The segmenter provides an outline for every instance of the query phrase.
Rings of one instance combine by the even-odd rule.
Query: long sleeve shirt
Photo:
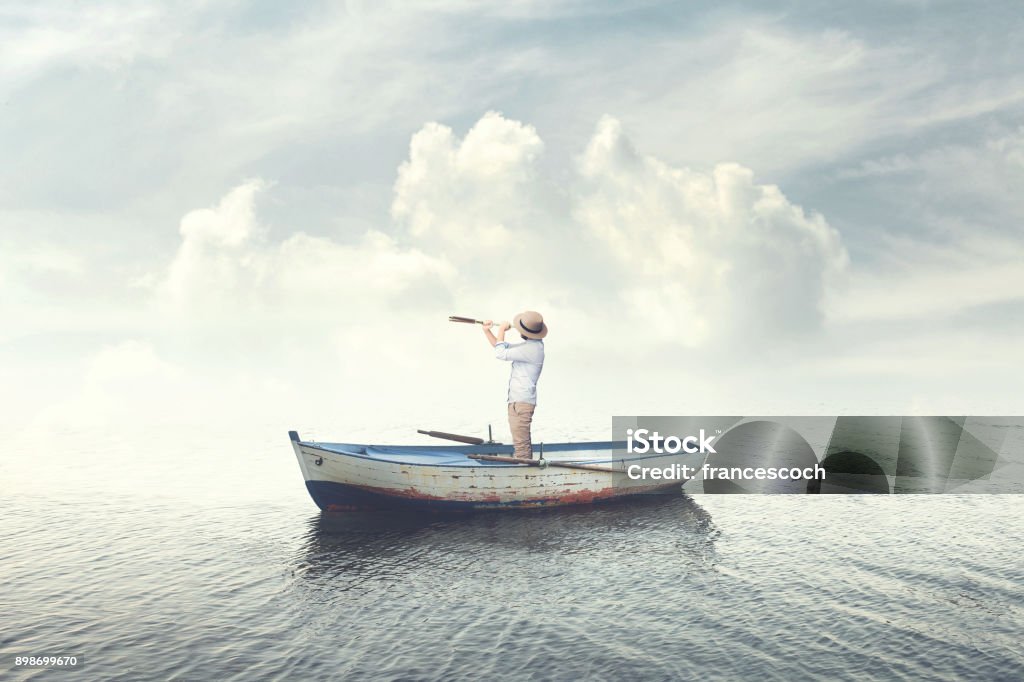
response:
[[[497,359],[512,362],[508,390],[508,403],[521,402],[536,404],[537,400],[536,385],[543,367],[544,357],[544,344],[542,340],[529,339],[519,343],[511,344],[507,342],[499,342],[494,346]]]

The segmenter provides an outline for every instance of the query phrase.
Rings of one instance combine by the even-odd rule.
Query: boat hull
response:
[[[649,488],[643,491],[620,494],[610,490],[570,495],[556,493],[548,497],[503,500],[437,499],[415,496],[395,495],[392,491],[374,490],[361,486],[324,481],[307,481],[306,486],[311,498],[321,510],[331,512],[375,511],[392,510],[431,510],[439,512],[461,512],[483,510],[499,510],[545,508],[569,505],[591,504],[624,499],[631,495],[670,494],[679,491],[680,483]]]
[[[403,448],[385,451],[369,446],[348,446],[302,442],[293,434],[292,444],[309,493],[315,503],[324,511],[353,511],[411,509],[427,509],[439,511],[510,510],[596,503],[638,495],[678,492],[683,481],[632,481],[625,474],[555,466],[539,467],[505,463],[476,462],[465,457],[475,448],[423,448],[440,453],[436,458],[403,456]],[[589,452],[573,445],[573,452],[545,454],[550,461],[588,461]],[[698,468],[703,462],[703,455],[677,455],[671,461]],[[476,449],[499,453],[501,446],[484,446]]]

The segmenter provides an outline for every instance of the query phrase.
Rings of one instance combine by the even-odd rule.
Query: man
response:
[[[542,340],[547,334],[548,330],[539,312],[526,311],[516,316],[511,323],[505,321],[500,324],[497,337],[490,331],[494,321],[489,320],[483,321],[483,330],[498,359],[512,362],[507,398],[509,423],[514,445],[514,457],[532,460],[531,424],[536,405],[536,385],[543,367],[544,357],[544,344]],[[521,343],[511,344],[505,341],[505,332],[514,327],[522,339]]]

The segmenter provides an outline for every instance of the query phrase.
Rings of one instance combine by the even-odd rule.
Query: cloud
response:
[[[987,143],[987,147],[1000,154],[1001,154],[1007,165],[1024,170],[1024,126],[1020,126],[1016,131],[991,140]]]
[[[884,176],[911,172],[916,170],[916,164],[905,154],[899,154],[894,156],[877,159],[869,159],[860,163],[856,167],[839,170],[836,174],[837,179],[857,179]]]
[[[884,276],[865,275],[857,278],[847,295],[836,306],[832,319],[837,322],[864,322],[868,320],[905,320],[919,319],[938,320],[952,318],[969,308],[1007,301],[1024,301],[1024,269],[1020,267],[1022,253],[1017,252],[1017,260],[1001,255],[998,261],[992,263],[951,268],[936,264],[919,267]]]
[[[256,198],[271,185],[260,179],[252,179],[230,190],[215,207],[189,211],[180,222],[181,244],[157,286],[159,296],[181,316],[230,314],[238,319],[253,315],[266,321],[321,316],[323,307],[344,307],[349,314],[376,306],[403,305],[408,296],[420,301],[443,296],[453,271],[444,259],[431,257],[416,249],[402,248],[385,233],[370,229],[358,242],[349,244],[296,231],[283,240],[271,241],[256,218]]]
[[[138,419],[151,418],[155,414],[167,414],[169,410],[181,410],[190,404],[189,396],[194,394],[189,389],[190,378],[186,372],[162,359],[152,344],[134,338],[103,347],[92,355],[84,369],[80,383],[69,386],[34,415],[31,428],[40,431],[55,427],[85,428],[100,425],[113,425],[127,418]]]
[[[1016,189],[1024,178],[1024,126],[995,133],[990,132],[973,140],[930,147],[914,154],[905,153],[863,160],[855,166],[838,170],[834,176],[836,180],[884,178],[891,188],[898,189],[903,200],[909,200],[922,206],[939,200],[944,202],[943,210],[975,208],[974,202],[981,198],[1001,208],[1007,205],[1023,207],[1017,200],[1020,194]],[[950,198],[954,198],[957,202],[951,205]]]
[[[265,266],[264,259],[242,248],[254,243],[258,227],[256,223],[253,204],[256,194],[267,186],[262,180],[256,179],[246,182],[230,191],[216,207],[193,210],[182,218],[179,230],[182,237],[182,242],[168,270],[162,289],[175,303],[182,304],[197,301],[209,301],[242,293],[242,287],[250,288],[262,278]]]
[[[44,5],[32,3],[27,6],[4,8],[4,21],[0,21],[0,60],[5,66],[0,82],[0,87],[16,85],[47,70],[70,62],[110,69],[123,67],[140,54],[157,55],[169,36],[158,29],[166,18],[158,7],[145,5],[128,6],[124,4],[104,7],[101,3],[84,7],[74,4],[55,2]]]
[[[688,346],[756,341],[762,343],[819,327],[825,290],[846,270],[847,256],[837,232],[820,216],[791,203],[776,186],[755,183],[752,171],[736,164],[719,164],[710,173],[676,167],[636,151],[614,118],[602,119],[580,160],[577,174],[562,191],[565,202],[549,201],[559,190],[538,165],[544,145],[535,128],[489,111],[459,140],[449,127],[430,122],[412,137],[409,159],[400,166],[394,190],[390,234],[372,229],[358,243],[344,244],[299,232],[277,243],[268,243],[254,213],[255,197],[269,187],[264,181],[251,180],[230,191],[215,207],[189,212],[180,223],[182,242],[160,288],[178,307],[301,310],[315,317],[318,307],[336,304],[340,292],[347,290],[346,309],[365,309],[367,301],[387,304],[377,317],[409,298],[442,314],[441,303],[458,301],[491,309],[495,297],[512,312],[524,306],[591,318],[589,324],[631,330],[643,324],[658,333],[645,335],[643,343]],[[591,295],[596,287],[607,294],[596,299]]]
[[[890,236],[884,242],[887,255],[878,267],[860,269],[852,273],[846,288],[830,297],[828,308],[829,322],[836,325],[866,325],[880,321],[897,321],[935,324],[953,319],[974,308],[1024,301],[1024,245],[1017,239],[975,227],[974,235],[960,237],[948,243],[931,239]],[[1002,321],[997,313],[988,316],[993,330],[998,329]]]
[[[1024,289],[1024,247],[1018,227],[1024,219],[1024,203],[1019,188],[1024,181],[1024,128],[998,131],[974,141],[933,147],[917,153],[870,159],[837,174],[837,181],[874,179],[885,183],[885,190],[899,198],[879,204],[880,211],[889,225],[916,224],[915,231],[884,229],[873,242],[872,257],[853,272],[848,288],[829,302],[829,318],[836,323],[865,323],[871,320],[948,320],[972,308],[1021,300]],[[999,326],[998,315],[991,314],[993,326]]]
[[[475,254],[510,248],[515,238],[521,239],[530,226],[526,224],[531,200],[536,198],[536,162],[545,147],[534,127],[506,118],[494,111],[485,114],[469,131],[461,141],[456,139],[451,128],[431,122],[412,136],[408,159],[399,168],[391,210],[392,218],[414,238],[447,246],[471,247]]]
[[[656,144],[662,158],[704,165],[731,159],[770,173],[790,172],[812,164],[834,160],[883,135],[906,131],[925,102],[957,85],[943,82],[945,73],[939,57],[911,42],[878,41],[872,31],[846,30],[829,21],[822,26],[779,21],[778,15],[751,10],[740,16],[714,22],[713,29],[680,27],[677,35],[653,37],[641,50],[629,39],[611,40],[603,49],[580,56],[581,68],[565,87],[576,111],[612,110],[630,127],[639,143],[652,148]]]
[[[636,152],[618,121],[607,117],[601,121],[579,164],[585,187],[576,201],[574,215],[619,261],[620,305],[639,320],[651,320],[664,336],[692,346],[713,342],[755,341],[763,345],[778,336],[816,329],[822,320],[824,292],[844,273],[849,260],[838,233],[817,213],[808,213],[788,200],[777,186],[756,184],[751,170],[734,163],[719,164],[709,173],[674,167],[656,158]]]

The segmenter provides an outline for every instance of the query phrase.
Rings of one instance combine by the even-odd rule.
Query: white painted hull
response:
[[[408,508],[426,508],[460,510],[529,508],[591,503],[628,496],[678,490],[684,481],[633,481],[624,473],[548,466],[544,468],[517,464],[478,463],[467,459],[464,453],[476,450],[494,451],[497,446],[465,446],[425,448],[415,451],[426,455],[413,457],[422,461],[404,461],[400,447],[396,455],[382,454],[372,446],[347,446],[299,441],[295,434],[292,444],[309,492],[318,506],[327,511]],[[610,450],[582,450],[586,444],[577,444],[571,452],[547,452],[544,458],[549,461],[598,462],[609,464]],[[664,457],[657,465],[685,464],[696,469],[703,464],[704,454],[685,455]],[[434,450],[438,453],[436,463],[430,459]]]

